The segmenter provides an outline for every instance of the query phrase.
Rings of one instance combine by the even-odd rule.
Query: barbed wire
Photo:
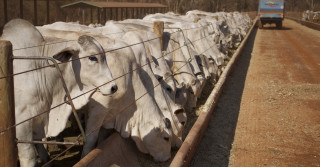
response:
[[[22,124],[23,123],[31,120],[54,109],[59,107],[65,104],[67,104],[75,99],[80,97],[97,89],[102,86],[103,86],[135,71],[148,65],[152,62],[155,62],[152,60],[148,60],[150,61],[145,64],[140,66],[126,73],[103,84],[88,91],[77,96],[72,98],[71,100],[67,100],[62,103],[55,106],[49,109],[34,116],[9,127],[5,129],[0,131],[0,134],[2,134],[17,126]],[[211,35],[210,34],[206,36],[191,42],[189,41],[190,42],[185,41],[185,44],[169,52],[164,54],[156,59],[157,60],[163,58],[172,53],[186,46],[186,47],[194,42],[198,41],[207,37]],[[106,53],[126,48],[136,45],[151,41],[157,39],[159,39],[159,37],[151,39],[145,41],[129,45],[122,47],[117,48],[108,50],[102,53]],[[80,143],[78,139],[75,143],[52,159],[42,166],[46,166],[76,145]],[[14,74],[4,77],[0,77],[0,79],[7,78],[5,77],[10,77],[32,71],[45,68],[48,67],[52,67],[52,65],[47,65],[49,66],[46,66],[31,70]],[[190,60],[184,62],[184,65],[183,65],[173,72],[172,76],[175,76],[177,72],[181,69],[186,65],[191,62],[193,58],[188,59]],[[144,96],[149,93],[148,90],[138,98],[136,99],[124,109],[123,110],[127,109],[129,107],[139,100]],[[92,56],[102,54],[100,53],[92,55],[91,55],[80,58],[74,59],[67,62],[69,62],[86,58]],[[158,82],[153,88],[155,88],[160,85],[161,85],[162,82],[166,82],[166,80],[170,78],[169,77],[165,79]],[[100,126],[95,129],[87,134],[85,136],[89,136],[96,131],[101,128]],[[212,48],[214,45],[204,51],[203,53]],[[65,62],[61,62],[60,64],[67,63]],[[187,29],[185,30],[189,30],[191,29]],[[179,31],[174,32],[175,33]],[[201,27],[196,27],[199,28]]]
[[[129,47],[141,44],[145,44],[143,43],[151,41],[153,40],[160,39],[160,37],[156,37],[156,38],[149,39],[144,41],[132,44],[117,48],[104,51],[105,52],[102,52],[90,55],[79,58],[77,58],[63,62],[57,63],[58,65],[74,61],[79,60],[93,56],[96,56],[101,54],[110,52],[123,49]],[[0,80],[6,78],[15,76],[34,71],[41,69],[43,69],[49,67],[53,67],[53,65],[49,65],[45,66],[29,70],[17,73],[14,74],[1,77],[0,76]],[[189,42],[186,44],[185,45],[196,42],[209,36],[211,36],[210,34],[204,37],[191,42]],[[177,32],[169,33],[171,34],[179,32],[180,31],[175,31]]]
[[[142,98],[144,96],[148,93],[149,93],[148,91],[146,92],[142,95],[136,99],[121,111],[118,113],[120,113],[126,109],[134,104],[135,104],[135,102]],[[185,63],[176,70],[173,72],[172,76],[176,75],[176,71],[177,72],[189,63],[189,61],[186,61]],[[94,130],[91,131],[86,135],[87,137],[91,135],[95,132],[101,128],[101,126],[96,127]],[[153,87],[153,89],[160,85],[162,81],[167,82],[164,80],[170,79],[168,78],[165,79],[160,81],[157,85]],[[207,49],[200,54],[202,54],[208,50],[215,46],[216,45],[213,45],[211,46]]]
[[[29,121],[34,118],[46,113],[64,104],[68,104],[70,101],[71,100],[66,100],[66,101],[51,108],[32,117],[8,127],[8,128],[5,129],[0,131],[0,134],[10,130],[11,129],[25,122]],[[140,66],[133,70],[129,71],[129,72],[122,75],[101,85],[94,88],[71,99],[72,100],[74,100],[79,97],[89,93],[96,90],[97,89],[122,77],[143,67],[150,64],[150,63],[155,61],[151,60],[145,64]],[[186,45],[185,45],[178,47],[179,48],[173,50],[168,53],[165,54],[160,57],[156,58],[156,60],[158,60],[165,57],[166,56],[186,46]],[[127,47],[121,47],[122,48],[112,49],[112,51],[113,51],[122,49]],[[150,40],[158,39],[158,37],[153,39],[147,40],[148,41],[152,41]],[[193,42],[191,42],[187,44],[187,45],[192,43]],[[137,43],[140,44],[142,44],[142,42]],[[88,57],[93,56],[91,55],[89,56],[85,56]],[[130,45],[126,46],[128,47],[132,45]],[[137,44],[132,44],[133,45],[131,46],[135,45]],[[13,77],[15,75],[14,73]],[[50,66],[52,66],[51,64]],[[19,74],[21,74],[20,72]]]

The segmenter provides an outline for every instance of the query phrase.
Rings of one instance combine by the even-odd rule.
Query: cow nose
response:
[[[115,93],[118,89],[117,85],[115,85],[111,87],[111,93]]]

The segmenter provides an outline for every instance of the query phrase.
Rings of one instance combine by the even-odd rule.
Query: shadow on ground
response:
[[[275,24],[267,24],[263,26],[263,30],[280,30],[284,31],[288,30],[292,30],[292,28],[291,27],[287,27],[285,24],[285,22],[283,26],[283,27],[279,29],[280,28],[277,28]]]
[[[221,166],[223,167],[228,166],[230,154],[231,150],[238,118],[243,91],[252,53],[255,37],[258,29],[255,29],[250,36],[242,54],[241,54],[228,78],[227,79],[221,95],[212,115],[207,129],[189,166],[199,167],[198,166],[204,167]]]

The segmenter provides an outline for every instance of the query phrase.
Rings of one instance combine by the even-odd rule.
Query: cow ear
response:
[[[80,44],[82,46],[87,46],[90,42],[91,40],[92,42],[93,37],[85,35],[83,35],[79,37],[78,40],[78,44]]]
[[[75,50],[67,48],[63,50],[53,56],[53,58],[61,62],[65,62],[69,61],[72,56],[75,55]]]

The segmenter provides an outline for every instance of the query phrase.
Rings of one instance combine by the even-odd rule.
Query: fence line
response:
[[[123,111],[132,105],[136,103],[135,102],[142,98],[144,96],[148,93],[149,93],[148,91],[146,92],[142,95],[136,99],[135,100],[134,102],[133,102],[122,110]],[[186,62],[175,71],[173,72],[172,76],[176,75],[176,71],[177,72],[181,69],[190,62],[188,61]],[[97,127],[86,135],[87,137],[89,136],[93,133],[101,128],[101,126]],[[160,82],[164,82],[162,81],[166,82],[163,80],[167,80],[169,78],[165,78],[167,79],[161,80],[156,86],[152,87],[155,88],[161,84]],[[202,54],[206,52],[208,50],[215,46],[216,45],[213,45],[211,46],[207,49],[200,54]],[[121,113],[120,111],[119,113]]]
[[[0,135],[19,125],[25,122],[32,120],[32,119],[50,111],[61,106],[61,105],[66,104],[72,103],[73,100],[90,92],[94,91],[98,88],[127,75],[130,73],[146,66],[155,61],[151,60],[145,64],[138,67],[110,81],[92,89],[75,97],[71,98],[68,100],[51,108],[50,109],[36,115],[23,121],[13,125],[5,129],[0,131]],[[185,46],[188,47],[188,45],[212,35],[209,34],[209,35],[193,41],[185,41],[188,39],[184,38],[185,42],[184,45],[181,46],[169,52],[164,54],[156,59],[157,60],[163,58],[168,55],[180,49]],[[144,44],[145,42],[149,42],[156,39],[158,39],[161,37],[156,37],[158,38],[149,39],[145,41],[113,49],[108,50],[104,52],[103,53],[105,53],[123,49],[129,47],[140,44]],[[45,166],[49,164],[58,157],[73,147],[80,144],[79,137],[78,137],[76,142],[74,143],[65,143],[68,145],[72,144],[69,148],[52,159],[43,166]],[[0,77],[0,79],[3,79],[9,77],[13,77],[13,76],[36,70],[41,69],[48,67],[52,67],[54,65],[49,65],[43,67],[11,75],[3,77]],[[185,61],[185,64],[180,67],[172,73],[172,76],[175,76],[178,71],[193,60],[194,59],[190,57],[189,61]],[[143,95],[138,98],[133,102],[127,106],[124,110],[133,104],[144,96],[149,92],[147,90]],[[91,55],[76,59],[68,61],[69,62],[85,58],[96,55],[101,54],[103,54],[99,53],[97,54]],[[100,127],[84,135],[88,136],[100,128]],[[19,143],[28,143],[33,142],[35,141],[16,141]],[[161,82],[166,82],[167,78],[165,80],[161,80],[154,88],[155,88],[161,84]],[[201,53],[202,54],[208,50],[215,46],[216,45],[212,45],[212,46]],[[196,28],[200,28],[205,27],[210,25],[205,25],[207,26],[198,27]],[[175,31],[177,32],[169,33],[172,34],[180,31]],[[58,143],[51,143],[51,144],[56,144]],[[26,49],[30,48],[29,46],[28,48],[24,48]],[[63,64],[61,63],[56,63],[59,64]],[[58,144],[63,144],[64,143],[60,143]],[[183,34],[183,30],[181,30],[182,32]],[[49,142],[46,144],[50,144]]]
[[[151,60],[147,63],[138,67],[137,68],[126,73],[112,80],[105,83],[90,90],[73,98],[55,106],[45,111],[34,116],[30,118],[15,124],[15,125],[10,126],[4,130],[1,130],[0,133],[3,133],[25,122],[29,121],[34,118],[46,113],[64,104],[68,104],[69,103],[73,100],[91,92],[92,91],[96,90],[96,89],[101,87],[118,79],[125,76],[126,75],[137,70],[139,70],[138,69],[150,64],[150,63],[155,61]],[[187,45],[184,45],[170,52],[165,54],[158,58],[155,59],[158,60],[180,49]],[[113,51],[118,50],[131,46],[132,45],[127,45],[129,46],[113,49],[111,51],[103,52],[105,53]],[[12,76],[1,77],[0,79],[1,79],[13,76],[24,73],[22,71],[21,73],[10,75]],[[133,44],[132,46],[139,44],[142,44],[142,42],[138,42],[140,43]],[[94,55],[89,55],[91,56],[87,56],[83,57],[83,58],[92,56]],[[53,65],[48,65],[50,66],[43,66],[46,67],[50,67]],[[159,37],[152,39],[152,40],[156,39],[160,38]],[[193,42],[191,42],[187,44],[191,44]],[[151,40],[147,40],[147,41],[151,41]],[[63,63],[59,63],[57,64],[61,64]],[[82,58],[78,58],[81,59],[83,59]],[[96,55],[98,54],[93,54]],[[73,59],[72,61],[74,61]],[[189,63],[188,61],[187,63]],[[34,69],[33,71],[35,71]]]
[[[63,62],[57,63],[58,65],[74,61],[79,60],[93,56],[96,56],[101,54],[110,52],[123,49],[129,47],[141,44],[143,44],[146,42],[152,41],[153,40],[160,39],[160,37],[156,37],[156,38],[149,39],[145,41],[140,42],[132,44],[126,46],[113,49],[112,49],[102,52],[95,54],[90,55],[79,58],[74,59]],[[46,66],[45,66],[37,68],[22,72],[6,76],[0,77],[0,80],[8,77],[12,77],[16,75],[24,74],[25,73],[34,71],[45,68],[54,66],[52,65],[48,65]],[[191,42],[186,42],[185,40],[185,45],[187,45],[190,43],[196,42],[209,36],[211,36],[210,34],[206,36]],[[37,47],[41,47],[46,45],[37,45],[39,46],[34,46],[23,48],[15,49],[18,50],[27,49]],[[75,41],[77,40],[68,40],[63,42],[51,43],[54,44],[66,42]],[[200,28],[209,26],[210,25],[206,25],[206,26],[198,27],[196,28]],[[169,34],[173,34],[178,32],[180,31],[177,31],[175,32]],[[174,29],[181,29],[179,28],[171,28]],[[26,60],[28,57],[29,56],[26,56]],[[181,30],[184,31],[184,29]],[[12,58],[15,59],[15,57]],[[195,29],[194,27],[193,29]]]

